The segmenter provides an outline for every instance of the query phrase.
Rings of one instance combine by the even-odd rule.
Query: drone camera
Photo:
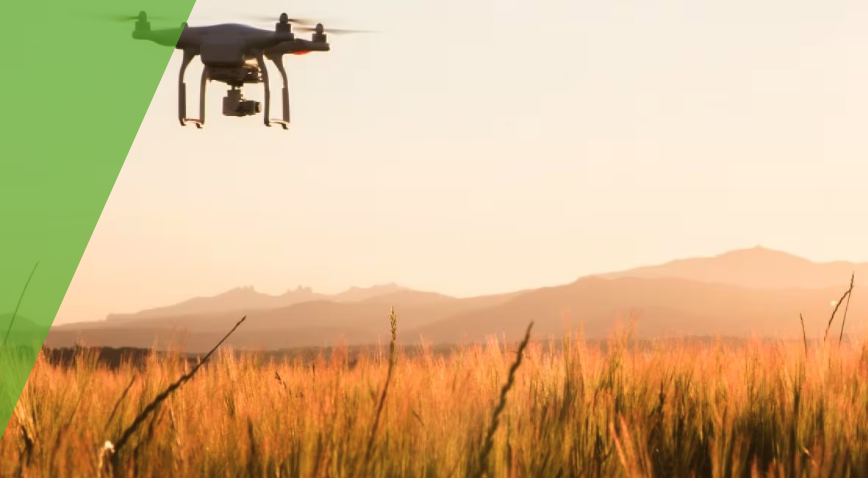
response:
[[[244,99],[240,89],[227,90],[227,94],[223,99],[223,112],[224,116],[233,116],[240,117],[256,115],[261,112],[262,108],[261,103],[257,101]]]

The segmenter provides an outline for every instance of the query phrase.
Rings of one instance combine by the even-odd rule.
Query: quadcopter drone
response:
[[[205,96],[207,82],[216,81],[229,85],[229,89],[223,100],[223,115],[235,117],[253,116],[262,112],[262,106],[259,102],[245,99],[242,94],[243,85],[262,83],[264,87],[264,124],[269,127],[277,124],[288,130],[290,119],[288,81],[283,59],[286,54],[302,55],[312,52],[330,52],[325,29],[321,22],[313,26],[297,26],[299,30],[313,33],[311,40],[296,37],[292,30],[291,23],[304,24],[302,20],[290,19],[285,13],[280,15],[273,32],[246,25],[232,23],[198,27],[190,27],[184,22],[180,28],[152,30],[146,12],[142,11],[135,19],[135,28],[132,34],[133,39],[150,41],[159,45],[173,47],[184,52],[179,77],[178,104],[178,118],[182,126],[192,123],[201,129],[205,122]],[[201,76],[199,118],[187,118],[185,73],[190,63],[199,55],[204,66]],[[272,61],[281,75],[283,83],[282,106],[282,119],[273,119],[270,115],[270,88],[265,59]],[[352,33],[354,30],[329,30],[329,33]]]

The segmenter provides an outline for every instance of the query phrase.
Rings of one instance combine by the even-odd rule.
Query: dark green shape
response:
[[[147,11],[153,28],[175,28],[187,21],[195,0],[147,0],[137,1],[85,0],[76,2],[51,0],[4,2],[2,38],[4,64],[0,78],[2,85],[2,149],[0,153],[0,339],[7,343],[0,343],[0,418],[4,431],[39,351],[52,324],[174,49],[132,39],[135,21],[117,22],[117,16],[135,17],[140,11]],[[38,262],[22,301],[21,292]]]

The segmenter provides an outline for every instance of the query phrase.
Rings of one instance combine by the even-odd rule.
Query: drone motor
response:
[[[326,43],[327,37],[324,31],[324,26],[319,22],[315,27],[314,32],[312,36],[312,41],[319,43]]]
[[[244,100],[241,89],[233,88],[228,90],[226,95],[223,99],[223,116],[229,116],[242,117],[255,115],[261,112],[262,106],[260,102],[253,100]]]
[[[148,21],[147,14],[143,11],[138,14],[136,21],[134,33],[145,33],[150,32],[151,28],[150,27],[150,22]]]
[[[279,22],[275,24],[275,31],[279,33],[291,33],[291,25],[288,17],[286,13],[282,13],[280,17]]]

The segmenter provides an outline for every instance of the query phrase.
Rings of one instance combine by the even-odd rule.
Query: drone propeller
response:
[[[339,29],[325,28],[322,24],[317,24],[315,27],[303,26],[295,28],[296,31],[311,32],[319,34],[323,34],[324,33],[340,35],[345,34],[354,34],[375,33],[374,31],[368,30],[346,29]]]
[[[150,16],[144,12],[140,12],[139,14],[135,15],[121,15],[117,14],[113,15],[101,15],[101,18],[111,21],[120,23],[127,22],[139,21],[160,20],[166,20],[166,18],[162,16]]]
[[[277,19],[278,23],[289,23],[301,25],[316,25],[317,20],[301,18],[290,18],[286,13],[280,15]],[[255,15],[251,15],[245,14],[241,16],[252,22],[270,23],[275,21],[275,16]]]

